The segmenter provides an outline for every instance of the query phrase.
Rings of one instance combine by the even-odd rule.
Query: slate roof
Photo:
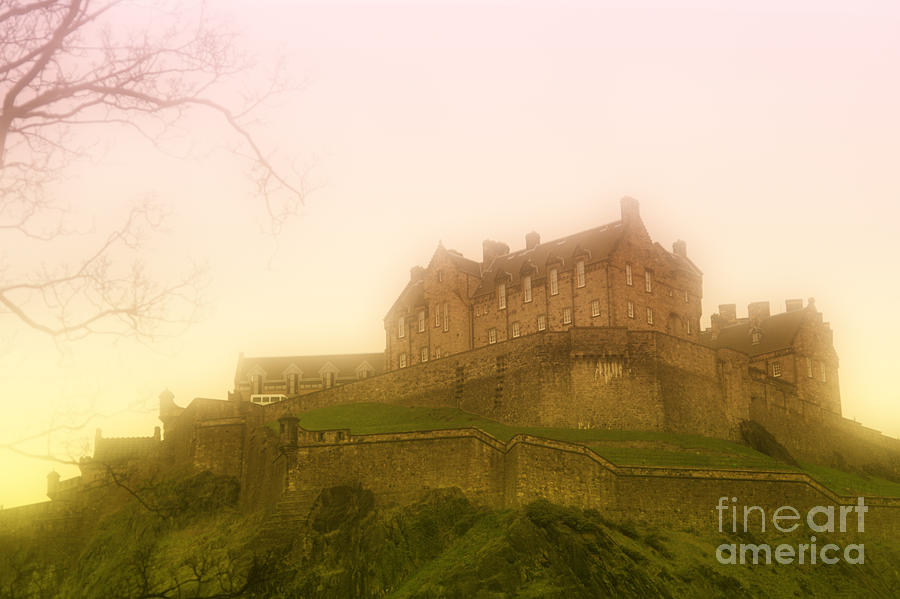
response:
[[[295,364],[302,371],[304,379],[319,377],[319,370],[329,362],[338,369],[338,378],[356,376],[356,369],[366,361],[374,370],[374,374],[381,374],[384,370],[384,352],[376,353],[368,353],[304,356],[246,357],[241,357],[238,362],[235,376],[236,380],[244,380],[247,376],[247,372],[255,366],[261,367],[269,378],[280,378],[286,369]]]
[[[462,254],[454,250],[447,250],[448,254],[458,269],[462,272],[476,276],[481,277],[482,273],[481,271],[482,267],[481,263],[464,257]]]
[[[722,328],[713,344],[718,348],[727,348],[742,352],[750,356],[765,354],[793,346],[794,338],[808,315],[806,309],[776,314],[760,321],[759,326],[761,333],[760,343],[753,345],[751,335],[751,323],[746,319],[739,323]]]
[[[590,256],[589,263],[608,257],[625,232],[621,220],[612,223],[577,233],[555,240],[538,244],[535,248],[521,250],[497,257],[486,268],[482,282],[473,295],[478,296],[493,292],[496,287],[495,278],[498,273],[508,273],[511,277],[511,284],[515,285],[520,280],[523,267],[532,264],[536,269],[534,276],[541,276],[545,274],[547,262],[551,258],[561,258],[565,268],[570,267],[577,252],[587,251]]]

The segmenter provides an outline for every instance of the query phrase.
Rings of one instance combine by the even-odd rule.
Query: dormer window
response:
[[[290,373],[286,375],[286,395],[296,395],[299,391],[299,375],[296,373]]]
[[[633,286],[633,282],[632,267],[630,263],[625,265],[625,277],[626,285]]]
[[[527,303],[532,301],[532,280],[531,276],[524,276],[522,280],[523,290],[523,302]]]
[[[583,260],[576,261],[575,270],[575,275],[576,287],[580,288],[585,286],[585,266]]]
[[[653,282],[653,274],[651,270],[645,270],[645,292],[650,293],[652,292]]]
[[[263,379],[262,375],[258,374],[250,375],[250,384],[251,394],[263,394]]]
[[[335,373],[330,371],[323,373],[323,386],[326,388],[330,388],[334,386],[335,382]]]
[[[559,291],[558,288],[558,271],[555,267],[549,270],[549,274],[548,276],[549,280],[550,294],[552,296],[557,295]]]
[[[497,287],[498,305],[498,309],[506,309],[506,283],[499,283]]]

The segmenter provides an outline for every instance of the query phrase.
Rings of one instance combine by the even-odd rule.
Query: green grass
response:
[[[815,464],[803,463],[802,467],[805,472],[825,486],[842,495],[852,495],[861,494],[869,496],[900,497],[900,483],[884,479],[879,477],[856,473],[851,473]]]
[[[453,408],[436,408],[369,403],[332,406],[308,411],[300,416],[300,426],[308,430],[349,429],[354,435],[468,428],[477,428],[503,441],[507,441],[517,434],[525,433],[540,437],[583,445],[616,465],[629,466],[663,467],[724,468],[793,471],[799,470],[741,444],[702,436],[660,432],[511,426]],[[842,495],[859,494],[900,497],[900,484],[875,477],[842,471],[811,464],[803,464],[802,470],[827,487]]]
[[[310,411],[300,416],[300,426],[308,430],[349,429],[354,435],[463,428],[477,428],[503,441],[507,441],[517,434],[524,433],[545,438],[584,445],[599,455],[618,465],[745,468],[760,469],[789,469],[789,467],[748,447],[724,440],[699,436],[647,431],[625,431],[617,430],[511,426],[453,408],[435,408],[368,403],[331,406]]]

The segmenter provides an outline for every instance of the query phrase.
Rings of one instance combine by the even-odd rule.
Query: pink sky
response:
[[[7,319],[3,326],[1,375],[5,386],[3,436],[41,428],[62,414],[89,409],[109,413],[140,400],[149,405],[168,386],[182,405],[195,396],[225,397],[239,351],[249,355],[381,351],[385,340],[381,320],[415,264],[426,264],[439,240],[475,259],[488,236],[521,248],[531,228],[549,239],[617,219],[620,196],[636,196],[650,234],[667,248],[679,237],[704,273],[704,327],[719,303],[737,303],[740,316],[750,301],[770,300],[779,312],[785,298],[813,296],[835,331],[845,416],[900,437],[900,398],[894,378],[898,357],[900,287],[895,261],[900,254],[900,76],[900,6],[892,2],[706,2],[464,3],[390,2],[235,2],[210,5],[244,31],[243,43],[263,65],[279,49],[289,57],[292,79],[305,82],[302,90],[263,109],[256,133],[283,156],[311,165],[318,189],[276,243],[258,232],[264,215],[228,152],[211,150],[223,140],[212,119],[198,119],[178,143],[193,144],[204,157],[186,162],[166,157],[119,131],[111,150],[95,165],[83,165],[61,191],[82,214],[108,223],[130,201],[152,192],[174,211],[166,235],[152,240],[148,259],[162,273],[181,270],[186,258],[209,262],[211,270],[210,305],[203,322],[177,341],[150,348],[96,338],[61,356],[50,343]],[[41,501],[49,464],[0,455],[5,473],[0,505]],[[95,425],[109,435],[150,435],[156,419],[144,412],[94,420],[74,438],[92,438]],[[31,264],[54,259],[47,249],[26,258],[7,247],[7,258]]]

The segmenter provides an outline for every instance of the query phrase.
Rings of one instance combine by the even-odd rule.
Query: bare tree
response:
[[[78,143],[80,131],[96,132],[110,126],[124,127],[156,144],[194,112],[202,111],[216,115],[235,138],[235,151],[246,161],[275,233],[303,202],[304,188],[278,170],[247,127],[253,110],[265,99],[285,87],[276,69],[262,91],[240,97],[226,86],[251,67],[234,49],[234,35],[227,29],[214,25],[201,6],[189,14],[156,2],[147,5],[119,0],[0,0],[0,248],[12,248],[17,235],[24,241],[54,243],[67,234],[66,215],[69,208],[52,193],[72,163],[92,154]],[[192,268],[175,280],[160,282],[141,261],[137,252],[146,236],[160,227],[163,215],[157,205],[146,203],[133,207],[123,223],[86,255],[51,267],[17,272],[7,255],[0,267],[0,308],[20,322],[59,341],[97,334],[129,335],[143,341],[178,332],[193,321],[200,297],[201,269]],[[128,29],[120,15],[124,13],[147,23],[140,30]]]

